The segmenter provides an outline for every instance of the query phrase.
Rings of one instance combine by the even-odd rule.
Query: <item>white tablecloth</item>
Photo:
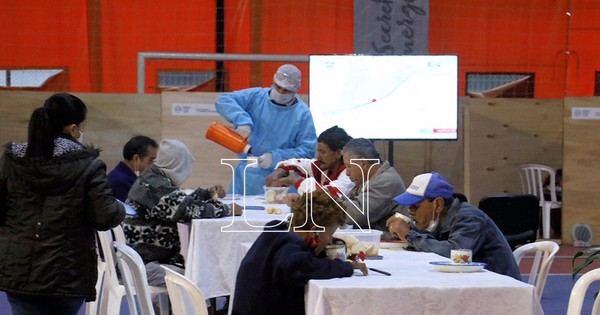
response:
[[[429,261],[447,261],[448,259],[432,253],[413,252],[400,250],[380,250],[383,260],[366,260],[368,267],[372,267],[390,272],[393,276],[387,276],[371,271],[367,277],[356,271],[354,277],[325,280],[311,280],[307,286],[306,301],[306,314],[317,315],[340,314],[459,314],[463,315],[522,314],[544,314],[541,306],[535,295],[534,287],[509,277],[486,271],[467,273],[445,273],[434,271]]]
[[[252,196],[245,199],[236,199],[235,204],[251,206],[274,207],[282,210],[282,214],[278,215],[272,214],[267,214],[265,210],[245,210],[243,215],[239,217],[230,217],[214,219],[196,219],[191,221],[189,244],[186,262],[185,276],[190,279],[199,286],[206,298],[230,295],[235,283],[235,279],[241,257],[238,257],[241,243],[254,242],[263,230],[265,223],[274,220],[284,220],[289,213],[289,207],[283,204],[265,204],[263,196]],[[226,199],[224,203],[231,203],[232,199]]]

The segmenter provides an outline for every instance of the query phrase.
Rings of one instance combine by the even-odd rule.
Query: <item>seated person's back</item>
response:
[[[362,263],[328,259],[324,254],[324,249],[332,240],[332,234],[344,223],[345,215],[342,209],[323,191],[316,191],[308,196],[309,202],[302,196],[292,205],[292,222],[273,221],[267,224],[264,231],[254,243],[242,261],[237,275],[232,314],[236,315],[247,314],[281,314],[296,315],[305,314],[304,295],[305,285],[312,279],[328,279],[340,277],[349,277],[353,275],[353,269],[360,269],[366,274],[366,265]],[[312,209],[313,220],[305,225],[307,208]],[[321,232],[313,223],[326,229]]]

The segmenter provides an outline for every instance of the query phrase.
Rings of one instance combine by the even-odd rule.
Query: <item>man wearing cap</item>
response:
[[[410,224],[398,217],[392,217],[387,220],[387,225],[391,234],[407,241],[418,250],[429,252],[433,252],[445,257],[450,257],[450,251],[454,249],[471,249],[473,254],[473,261],[487,263],[485,269],[521,280],[519,269],[512,252],[504,236],[492,220],[481,210],[465,202],[461,202],[458,198],[453,198],[453,188],[442,175],[434,172],[416,176],[405,192],[393,199],[401,205],[409,207],[409,214],[414,221]]]
[[[230,193],[234,188],[235,193],[253,195],[265,193],[263,187],[266,178],[280,161],[292,158],[314,158],[316,143],[316,133],[312,116],[308,107],[296,94],[300,88],[301,74],[298,68],[290,64],[285,64],[279,67],[273,78],[274,84],[268,88],[257,87],[221,94],[216,100],[215,105],[219,114],[234,125],[234,130],[243,137],[248,139],[251,146],[251,154],[258,158],[258,167],[249,167],[244,171],[247,165],[246,161],[241,161],[235,169],[234,181],[230,187]],[[239,158],[247,158],[247,154],[239,154]]]

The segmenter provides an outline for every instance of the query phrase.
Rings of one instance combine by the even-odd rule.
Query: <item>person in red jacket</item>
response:
[[[346,173],[346,167],[343,161],[342,154],[342,150],[345,145],[352,137],[347,134],[345,130],[337,126],[333,126],[320,134],[317,140],[317,150],[316,159],[291,159],[280,162],[275,169],[267,178],[265,184],[269,187],[294,187],[298,193],[288,193],[288,203],[292,204],[298,196],[304,193],[322,189],[326,189],[331,193],[338,197],[344,194],[348,194],[354,186],[354,184]]]

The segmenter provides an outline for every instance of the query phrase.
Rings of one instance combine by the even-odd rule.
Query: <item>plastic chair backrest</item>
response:
[[[136,251],[130,247],[122,243],[114,242],[113,244],[116,250],[116,256],[118,260],[118,265],[122,276],[130,311],[130,315],[137,315],[136,303],[139,307],[141,315],[155,315],[147,279],[144,262]]]
[[[164,266],[160,266],[165,270],[165,281],[167,286],[169,299],[170,298],[173,315],[187,315],[191,314],[200,315],[208,315],[208,310],[203,293],[201,291],[195,284],[184,276]]]
[[[519,245],[535,242],[537,238],[537,232],[539,228],[539,219],[540,211],[538,197],[528,194],[510,195],[504,194],[502,195],[484,196],[479,202],[478,207],[492,219],[505,237],[513,250]]]
[[[535,164],[525,164],[521,166],[521,170],[520,174],[522,187],[524,193],[536,195],[540,201],[540,206],[542,206],[545,201],[557,202],[555,177],[556,178],[555,170],[551,167],[545,165]],[[548,192],[550,196],[550,200],[546,200],[546,197],[544,193],[544,179],[549,175],[549,188]]]
[[[114,240],[112,230],[106,231],[98,231],[98,237],[105,262],[105,277],[104,286],[106,286],[102,289],[106,292],[108,290],[117,290],[120,285],[118,279],[116,268],[117,265],[114,247],[112,245]],[[120,305],[120,299],[119,302]]]
[[[535,286],[538,297],[541,300],[547,277],[555,255],[559,251],[559,246],[557,243],[550,241],[540,241],[538,242],[530,243],[522,246],[513,251],[513,255],[517,263],[520,264],[522,258],[527,254],[535,254],[530,273],[528,283]]]
[[[105,268],[105,273],[100,300],[99,312],[102,314],[114,314],[120,311],[122,297],[126,295],[125,288],[119,281],[116,269],[117,263],[113,241],[123,244],[126,244],[125,234],[123,229],[120,225],[108,231],[98,231],[98,239],[100,243],[100,247],[106,263]],[[161,315],[165,315],[169,314],[168,300],[166,288],[161,287],[151,286],[150,288],[153,295],[158,294]]]
[[[99,305],[98,301],[100,300],[102,285],[104,278],[106,263],[100,258],[101,256],[99,252],[101,250],[96,246],[97,261],[97,265],[98,277],[95,285],[96,293],[96,300],[94,301],[86,302],[85,311],[85,315],[94,315],[98,314],[99,309]]]
[[[120,224],[112,229],[113,237],[114,237],[114,241],[124,244],[127,244],[123,228]]]
[[[567,311],[567,315],[580,315],[582,310],[584,300],[586,292],[590,285],[594,282],[600,280],[600,267],[589,271],[582,275],[576,282],[571,291]],[[600,310],[599,306],[600,302],[599,295],[595,297],[595,299],[591,314],[597,314]]]

